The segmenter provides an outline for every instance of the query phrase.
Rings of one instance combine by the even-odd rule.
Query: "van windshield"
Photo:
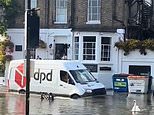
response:
[[[77,83],[79,83],[83,84],[87,82],[93,82],[97,80],[93,77],[93,76],[88,70],[84,69],[80,70],[70,70],[70,72]]]

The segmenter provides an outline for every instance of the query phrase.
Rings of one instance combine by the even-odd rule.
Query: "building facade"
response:
[[[154,63],[154,59],[152,57],[154,53],[152,52],[145,56],[141,56],[140,61],[136,58],[140,55],[135,52],[128,56],[123,56],[123,51],[118,49],[114,46],[117,41],[121,40],[125,40],[127,23],[127,18],[128,20],[126,9],[127,9],[127,5],[125,0],[31,0],[31,7],[33,8],[40,7],[40,39],[46,44],[46,48],[39,48],[32,50],[32,58],[51,59],[62,59],[63,56],[67,56],[67,59],[78,60],[86,66],[98,80],[104,84],[108,88],[112,88],[112,75],[116,73],[131,73],[130,69],[134,67],[139,66],[145,67],[150,66],[150,75],[154,75],[154,73],[152,73],[152,69],[154,65],[149,62]],[[15,19],[15,23],[9,26],[8,30],[8,34],[15,45],[15,48],[13,54],[14,59],[20,59],[25,58],[25,44],[24,21],[24,13],[26,5],[26,0],[18,0],[21,7],[21,11],[19,13],[19,17]],[[144,60],[148,58],[148,63]],[[139,62],[134,62],[136,60]]]

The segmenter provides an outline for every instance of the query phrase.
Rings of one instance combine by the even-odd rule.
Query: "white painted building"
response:
[[[93,73],[96,78],[106,86],[106,88],[112,88],[112,76],[113,74],[118,72],[117,65],[118,56],[117,53],[115,46],[114,48],[114,43],[119,40],[120,34],[116,33],[106,32],[74,32],[74,45],[75,51],[73,53],[74,58],[72,58],[78,60],[81,62]],[[78,50],[79,49],[81,50]]]
[[[139,51],[140,50],[137,50],[130,52],[130,54],[126,56],[123,55],[123,53],[125,52],[121,51],[118,53],[119,57],[119,61],[118,64],[120,68],[119,69],[119,73],[132,73],[137,74],[150,76],[154,77],[154,52],[149,50],[145,50],[147,51],[147,54],[145,55],[141,55]],[[152,89],[154,89],[154,79],[152,79]]]
[[[68,47],[67,50],[68,59],[71,59],[72,57],[72,47],[71,49],[72,45],[72,44],[69,43],[72,43],[72,34],[70,29],[41,29],[40,32],[40,39],[44,41],[45,42],[47,47],[45,48],[37,48],[35,53],[36,57],[38,56],[42,58],[43,59],[52,59],[54,58],[53,51],[53,47],[55,47],[55,45],[60,45],[69,44],[69,49]],[[13,54],[14,59],[20,59],[25,58],[25,40],[24,29],[8,29],[8,35],[10,36],[11,40],[15,45],[15,48]]]
[[[140,72],[141,75],[149,75],[154,76],[154,71],[153,73],[154,65],[154,52],[148,50],[146,55],[142,55],[137,51],[130,52],[130,54],[126,56],[123,55],[124,52],[114,47],[115,42],[116,42],[123,39],[123,35],[121,33],[101,32],[74,32],[72,33],[70,29],[41,29],[40,32],[40,39],[47,43],[47,47],[44,49],[38,48],[35,53],[36,53],[36,57],[38,55],[43,59],[54,59],[53,50],[58,50],[55,47],[61,44],[63,45],[68,44],[70,45],[67,49],[67,58],[70,59],[78,60],[84,64],[93,74],[96,78],[106,86],[106,88],[113,88],[112,84],[113,84],[112,78],[113,74],[118,73],[135,73]],[[24,41],[24,29],[10,29],[9,28],[8,33],[11,37],[11,41],[14,42],[15,46],[15,51],[14,49],[13,55],[14,59],[18,59],[25,58]],[[19,46],[21,46],[22,51],[18,51]],[[57,54],[56,51],[55,51],[55,55]],[[139,70],[144,70],[142,71]]]
[[[39,56],[42,59],[55,59],[54,56],[54,51],[56,56],[57,52],[57,51],[56,47],[61,44],[63,45],[66,44],[70,44],[67,48],[67,59],[73,59],[78,60],[87,66],[97,79],[101,82],[105,84],[107,88],[112,88],[112,76],[113,74],[118,72],[116,65],[118,59],[117,50],[114,46],[114,43],[118,40],[119,40],[120,35],[116,33],[111,33],[91,32],[76,32],[72,33],[70,29],[41,29],[40,32],[40,39],[44,41],[47,45],[48,46],[44,49],[40,48],[36,49],[35,55],[37,55],[35,57]],[[25,58],[25,50],[24,29],[9,29],[8,32],[9,36],[11,36],[11,40],[15,45],[15,49],[13,53],[13,57],[14,59],[18,59]],[[85,41],[86,37],[93,37],[89,41]],[[107,40],[107,44],[103,43],[103,39],[109,39]],[[103,52],[102,49],[103,47],[106,47]],[[76,40],[78,41],[73,41]]]

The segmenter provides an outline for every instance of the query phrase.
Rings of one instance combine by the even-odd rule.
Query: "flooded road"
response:
[[[50,102],[47,100],[40,101],[40,95],[38,95],[30,94],[30,115],[154,115],[154,97],[151,93],[151,95],[141,94],[135,94],[119,93],[115,93],[111,91],[109,91],[106,96],[89,97],[77,99],[73,99],[62,97],[55,97],[55,101]],[[19,93],[2,92],[1,94],[0,92],[0,115],[25,115],[25,95],[17,94]],[[133,100],[137,100],[136,101],[139,106],[141,110],[140,112],[136,113],[132,113],[131,110],[133,106]]]

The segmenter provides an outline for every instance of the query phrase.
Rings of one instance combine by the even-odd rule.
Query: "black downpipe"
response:
[[[117,0],[114,0],[113,3],[113,15],[112,16],[114,20],[119,22],[125,27],[124,21],[118,19],[116,14],[117,6],[116,7]]]
[[[47,28],[49,28],[50,27],[49,22],[49,18],[50,10],[49,5],[50,7],[50,2],[51,1],[47,0]]]
[[[127,29],[125,24],[124,21],[118,19],[116,14],[117,8],[117,0],[113,0],[113,9],[112,13],[113,11],[112,16],[113,20],[114,20],[122,24],[122,25],[126,32],[126,28]],[[124,42],[126,39],[126,34],[124,34]],[[124,12],[125,10],[122,11]],[[123,14],[124,14],[124,13],[123,13]]]
[[[71,27],[73,31],[74,30],[74,26],[75,22],[74,23],[75,15],[75,8],[76,0],[71,0],[71,14],[70,25],[70,29]]]
[[[26,43],[27,41],[26,49],[27,53],[26,51],[26,115],[29,115],[29,102],[30,92],[29,94],[30,86],[30,50],[29,46],[28,42],[29,44],[29,39],[28,34],[29,30],[28,29],[30,27],[27,27],[27,33],[26,32],[27,36],[27,40]],[[27,8],[28,10],[31,9],[31,0],[27,0],[26,3],[27,1]],[[27,22],[28,24],[28,21]]]

